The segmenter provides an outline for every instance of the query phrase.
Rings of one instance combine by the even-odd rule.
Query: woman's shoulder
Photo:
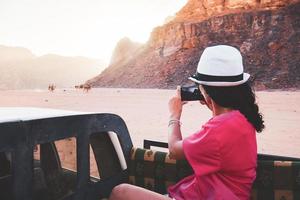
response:
[[[248,127],[250,124],[244,115],[239,112],[241,111],[235,110],[234,110],[232,111],[218,115],[210,119],[210,120],[203,126],[207,128],[222,129],[229,127],[228,128],[233,126],[234,127],[239,126],[244,127]]]
[[[254,128],[248,120],[238,111],[233,111],[228,113],[217,116],[213,118],[205,125],[204,126],[204,132],[209,133],[208,135],[218,142],[219,146],[228,146],[228,144],[237,144],[236,141],[241,141],[241,142],[245,141],[245,137],[255,138],[255,130]]]

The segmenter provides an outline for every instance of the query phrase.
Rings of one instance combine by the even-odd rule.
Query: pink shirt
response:
[[[239,111],[232,111],[212,118],[204,125],[200,131],[184,139],[183,144],[183,148],[185,156],[194,170],[194,174],[185,178],[173,186],[169,187],[169,195],[177,200],[194,200],[198,199],[203,200],[231,200],[240,199],[245,200],[250,198],[251,188],[256,176],[256,171],[257,149],[255,129]]]

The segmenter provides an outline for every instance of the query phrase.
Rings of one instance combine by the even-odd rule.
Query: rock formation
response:
[[[129,38],[125,37],[118,42],[115,48],[111,58],[110,65],[112,65],[122,62],[120,63],[124,63],[127,61],[131,59],[135,56],[135,54],[140,47],[142,47],[142,44],[135,42],[131,41]]]
[[[223,15],[225,14],[234,13],[253,10],[252,11],[277,9],[297,2],[297,0],[189,0],[187,4],[178,12],[174,21],[179,22],[184,22],[191,21],[198,22],[213,16]]]
[[[95,87],[130,87],[153,88],[173,88],[177,85],[183,84],[187,82],[187,77],[194,73],[201,54],[205,47],[220,44],[226,44],[234,46],[241,50],[244,57],[244,63],[246,71],[252,75],[252,80],[258,89],[275,88],[300,88],[300,1],[276,0],[263,0],[259,1],[249,0],[245,1],[237,0],[225,1],[215,0],[211,1],[203,0],[190,0],[185,7],[180,10],[172,21],[160,27],[154,29],[148,42],[143,48],[130,59],[123,63],[112,64],[98,76],[87,82]]]

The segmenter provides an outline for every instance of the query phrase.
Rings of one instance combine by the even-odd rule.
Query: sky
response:
[[[148,40],[152,29],[157,26],[162,25],[166,18],[173,15],[177,12],[186,4],[187,0],[0,0],[0,45],[15,46],[24,47],[29,49],[38,56],[51,53],[67,56],[85,56],[100,59],[108,63],[112,52],[116,44],[121,38],[128,37],[134,41],[144,43]]]

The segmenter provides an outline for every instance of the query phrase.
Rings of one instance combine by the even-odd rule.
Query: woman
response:
[[[252,185],[256,176],[256,169],[257,149],[255,131],[261,132],[264,127],[262,116],[258,111],[258,107],[255,102],[255,97],[253,92],[247,81],[251,75],[243,72],[242,56],[238,50],[233,47],[225,45],[221,45],[206,48],[203,53],[199,61],[196,74],[188,78],[197,84],[205,100],[200,102],[206,105],[212,112],[212,117],[207,123],[203,125],[200,131],[184,139],[183,140],[180,127],[181,123],[180,120],[182,111],[182,107],[186,102],[181,101],[179,86],[175,95],[169,102],[170,119],[169,124],[169,148],[170,156],[176,159],[187,159],[194,171],[194,174],[185,178],[173,186],[169,188],[169,197],[165,196],[134,186],[126,184],[122,184],[114,188],[112,193],[110,199],[174,199],[178,200],[185,199],[204,199],[221,200],[249,199]]]

